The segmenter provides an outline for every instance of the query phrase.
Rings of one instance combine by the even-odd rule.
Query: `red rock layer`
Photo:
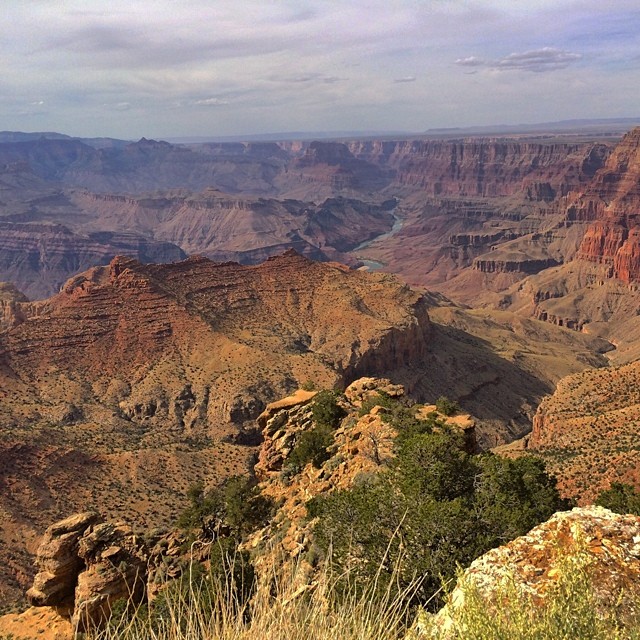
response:
[[[568,221],[594,221],[585,234],[578,252],[579,259],[602,263],[610,267],[610,275],[626,282],[640,280],[640,237],[638,226],[640,219],[640,128],[636,128],[625,136],[609,157],[603,169],[597,172],[587,189],[568,207],[567,216]]]
[[[201,257],[165,265],[143,265],[133,259],[115,258],[108,267],[95,268],[70,280],[59,295],[42,305],[39,313],[0,335],[0,359],[20,373],[34,377],[52,367],[84,371],[89,379],[106,375],[127,375],[164,357],[179,360],[185,348],[213,346],[221,335],[258,350],[268,348],[284,352],[316,354],[323,364],[348,377],[368,367],[395,368],[419,362],[426,352],[429,323],[425,303],[418,294],[381,276],[365,274],[332,264],[312,262],[293,252],[251,268],[233,263],[218,264]],[[289,340],[299,346],[287,346]]]

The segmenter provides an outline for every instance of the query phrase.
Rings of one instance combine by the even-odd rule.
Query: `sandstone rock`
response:
[[[18,614],[8,614],[0,617],[0,637],[15,640],[53,640],[73,640],[74,634],[69,618],[61,614],[57,608],[49,607],[31,607],[25,611]]]
[[[27,593],[27,597],[32,605],[39,606],[64,606],[73,601],[77,577],[82,568],[82,561],[78,554],[78,545],[80,539],[87,529],[99,519],[99,515],[90,512],[75,515],[50,526],[46,531],[37,553],[36,564],[39,570],[32,587]]]
[[[263,428],[263,441],[255,468],[263,495],[269,496],[279,507],[278,514],[268,526],[254,534],[245,545],[252,553],[259,579],[267,581],[274,575],[274,567],[294,575],[295,583],[303,586],[312,580],[315,571],[306,558],[306,553],[313,547],[312,524],[308,519],[305,504],[312,497],[352,487],[359,476],[381,472],[393,457],[395,429],[384,420],[385,409],[376,407],[364,415],[359,415],[363,398],[383,391],[397,398],[404,396],[404,388],[385,379],[363,378],[355,381],[349,386],[342,406],[348,413],[333,434],[333,442],[327,449],[331,457],[318,470],[310,462],[298,473],[285,479],[281,472],[299,434],[313,426],[311,407],[306,403],[313,392],[297,394],[272,405]],[[273,540],[281,541],[274,546]]]
[[[275,415],[283,410],[289,410],[295,407],[304,405],[309,403],[317,393],[316,391],[307,391],[300,388],[292,395],[268,404],[264,411],[260,415],[257,419],[258,424],[263,430],[267,424]]]
[[[27,303],[29,299],[11,283],[4,282],[0,282],[0,331],[15,325],[24,320],[24,314],[22,310],[23,303]]]
[[[363,401],[370,397],[380,393],[383,393],[393,398],[398,398],[403,396],[405,392],[403,385],[392,384],[390,380],[365,377],[357,380],[350,384],[345,390],[345,397],[355,406],[361,406]]]
[[[39,548],[36,563],[40,569],[27,596],[31,604],[37,607],[54,606],[67,609],[74,631],[84,632],[99,626],[108,618],[113,603],[122,598],[138,604],[146,597],[147,563],[149,555],[145,546],[128,525],[121,523],[102,522],[96,513],[84,513],[72,516],[49,527]]]

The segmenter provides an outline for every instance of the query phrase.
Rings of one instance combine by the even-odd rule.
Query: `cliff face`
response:
[[[0,222],[0,272],[3,278],[11,281],[30,298],[39,299],[57,292],[62,284],[72,275],[93,266],[108,263],[116,254],[129,255],[145,262],[154,261],[171,261],[183,259],[186,255],[173,243],[152,240],[130,234],[117,233],[94,234],[87,236],[74,233],[64,225],[48,224],[25,224],[9,222]]]
[[[80,208],[92,212],[93,219],[85,228],[116,231],[121,228],[131,229],[144,236],[176,244],[189,254],[202,254],[217,260],[237,260],[246,264],[255,264],[291,248],[314,259],[356,262],[345,254],[362,242],[388,231],[393,225],[393,217],[388,206],[369,204],[356,199],[336,197],[326,199],[318,204],[299,200],[232,196],[210,188],[199,195],[170,192],[161,195],[134,197],[110,194],[74,193],[73,200]]]
[[[492,197],[522,195],[527,199],[549,201],[566,194],[586,183],[602,165],[608,151],[605,145],[553,143],[546,144],[487,139],[452,141],[418,141],[396,142],[370,141],[349,143],[349,150],[358,158],[383,165],[394,171],[394,182],[406,186],[419,187],[421,191],[433,196],[471,196]]]
[[[595,176],[582,195],[570,205],[567,211],[567,219],[594,221],[585,234],[578,253],[579,259],[606,264],[610,269],[611,276],[627,282],[640,280],[640,233],[638,229],[640,205],[640,127],[627,134],[614,150],[603,167]]]

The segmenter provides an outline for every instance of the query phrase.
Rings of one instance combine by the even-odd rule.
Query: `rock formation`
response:
[[[164,523],[176,517],[188,486],[199,479],[210,487],[249,468],[258,440],[253,422],[268,403],[311,380],[320,388],[346,384],[363,373],[390,373],[414,389],[422,378],[419,370],[429,350],[431,328],[423,296],[396,282],[391,276],[353,271],[341,265],[313,262],[291,252],[257,266],[214,263],[202,257],[167,265],[145,265],[123,256],[71,279],[56,297],[37,303],[19,302],[10,328],[0,333],[0,424],[4,432],[0,448],[0,512],[5,526],[0,532],[0,554],[3,559],[0,586],[7,599],[30,577],[24,549],[12,539],[33,540],[48,524],[65,514],[98,507],[111,518],[125,518],[145,526]]]
[[[109,617],[113,605],[122,598],[134,605],[139,604],[146,598],[147,565],[150,553],[142,541],[127,524],[104,522],[96,513],[80,513],[51,525],[45,532],[37,552],[36,563],[39,570],[27,595],[30,604],[37,607],[54,607],[63,613],[67,611],[75,632],[85,632],[97,627]]]
[[[594,222],[587,231],[579,249],[578,258],[606,264],[610,270],[610,276],[628,282],[640,280],[640,253],[638,221],[638,213],[640,205],[640,127],[627,134],[615,148],[602,169],[598,171],[591,182],[581,195],[567,209],[567,220],[585,220]]]

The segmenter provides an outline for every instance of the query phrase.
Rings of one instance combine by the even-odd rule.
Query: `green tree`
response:
[[[315,531],[320,548],[326,551],[330,548],[338,569],[362,584],[375,580],[381,591],[388,587],[400,590],[418,579],[421,585],[415,596],[417,602],[425,602],[439,590],[443,579],[452,579],[459,565],[466,566],[476,557],[501,542],[523,534],[566,504],[559,496],[553,478],[547,474],[541,461],[531,458],[507,460],[494,456],[472,456],[464,450],[464,437],[457,431],[439,427],[434,433],[419,433],[398,442],[396,460],[387,471],[372,477],[352,489],[314,498],[307,506],[310,517],[316,518]],[[439,603],[436,597],[431,605]]]
[[[331,390],[323,390],[316,394],[312,402],[312,415],[316,426],[325,426],[334,429],[338,427],[342,419],[346,414],[345,410],[337,403],[340,396],[338,392]]]

